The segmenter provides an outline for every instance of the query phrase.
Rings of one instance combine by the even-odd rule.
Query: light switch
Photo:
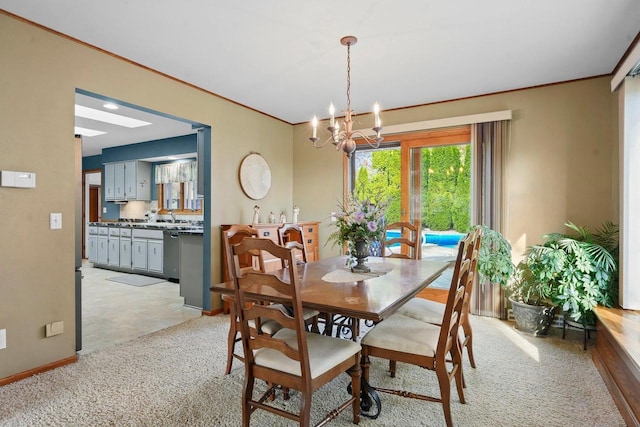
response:
[[[6,347],[6,329],[0,329],[0,349],[5,349]]]
[[[62,229],[62,214],[60,213],[50,213],[50,228],[51,230],[58,229]]]

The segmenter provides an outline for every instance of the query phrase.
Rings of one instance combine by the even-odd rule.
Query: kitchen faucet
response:
[[[172,221],[172,223],[175,223],[176,221],[176,216],[174,212],[172,211],[168,212],[170,213]]]

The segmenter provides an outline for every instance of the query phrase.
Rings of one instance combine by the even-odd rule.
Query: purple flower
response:
[[[373,221],[369,221],[367,225],[369,231],[374,232],[376,231],[378,227],[377,222]]]
[[[357,211],[354,215],[354,218],[355,222],[360,223],[362,223],[363,222],[365,218],[365,213],[360,210],[361,211]]]

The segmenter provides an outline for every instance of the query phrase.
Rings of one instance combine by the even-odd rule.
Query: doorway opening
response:
[[[82,267],[82,293],[76,297],[76,309],[81,315],[76,318],[81,331],[81,354],[134,339],[140,336],[201,316],[203,311],[210,310],[208,286],[210,282],[210,249],[211,235],[210,192],[211,160],[211,132],[209,126],[169,115],[100,95],[76,89],[76,134],[82,134],[82,206],[80,215],[82,232],[76,234],[81,237]],[[115,225],[121,219],[121,206],[127,209],[126,219],[130,222],[145,220],[145,209],[140,210],[140,206],[153,205],[153,195],[150,202],[132,201],[115,203],[105,200],[105,183],[104,164],[120,160],[114,158],[114,153],[125,153],[122,162],[143,160],[151,165],[165,161],[166,152],[152,156],[139,151],[141,146],[168,146],[167,142],[188,134],[193,141],[197,138],[197,148],[194,144],[192,157],[202,172],[199,176],[201,185],[198,193],[204,208],[198,217],[189,217],[190,222],[196,222],[202,226],[203,255],[199,262],[202,266],[202,279],[200,284],[202,297],[202,307],[187,306],[181,294],[180,284],[163,280],[144,286],[130,285],[111,280],[124,275],[139,275],[132,269],[108,269],[96,268],[88,261],[90,250],[90,224]],[[84,117],[88,110],[103,110],[106,101],[119,107],[118,113],[152,124],[137,128],[131,128]],[[144,185],[153,186],[153,177]],[[183,160],[187,154],[181,152]],[[116,114],[109,110],[104,113]],[[95,136],[88,135],[92,130]]]

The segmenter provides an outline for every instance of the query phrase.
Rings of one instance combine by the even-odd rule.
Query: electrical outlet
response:
[[[337,222],[336,212],[331,212],[331,214],[330,218],[331,222]]]
[[[63,321],[57,321],[59,322],[55,322],[48,324],[45,325],[45,337],[50,337],[61,334],[64,332]]]
[[[6,329],[0,329],[0,350],[6,348]]]
[[[107,211],[107,207],[103,207],[103,213],[105,213],[106,215]]]

